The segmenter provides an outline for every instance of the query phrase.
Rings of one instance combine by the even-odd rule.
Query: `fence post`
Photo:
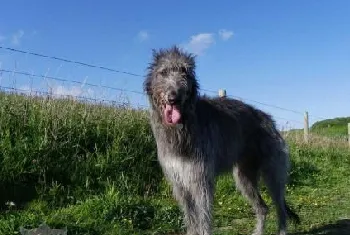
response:
[[[309,121],[308,112],[306,111],[304,115],[304,140],[307,144],[309,140]]]
[[[224,89],[220,89],[219,92],[219,97],[226,97],[226,90]]]
[[[350,123],[348,123],[348,137],[349,149],[350,147]]]

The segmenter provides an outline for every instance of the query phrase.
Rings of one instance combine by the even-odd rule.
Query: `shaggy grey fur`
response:
[[[287,205],[285,199],[285,186],[289,167],[288,150],[284,141],[276,129],[274,121],[269,115],[255,108],[240,101],[228,98],[209,98],[198,94],[199,87],[195,73],[195,59],[193,55],[186,53],[175,46],[167,49],[153,50],[153,61],[148,68],[148,72],[144,85],[144,89],[148,96],[150,104],[150,120],[157,146],[158,159],[166,177],[173,187],[174,196],[179,203],[184,212],[184,218],[188,235],[207,235],[212,234],[212,207],[215,182],[215,176],[224,172],[233,171],[237,187],[249,201],[254,209],[257,221],[254,234],[259,235],[263,234],[265,220],[268,209],[258,190],[258,180],[261,175],[277,208],[278,222],[278,235],[286,235],[287,216],[298,222],[299,218]],[[166,107],[172,107],[180,112],[180,120],[173,123],[167,124]],[[175,117],[176,112],[169,112]]]

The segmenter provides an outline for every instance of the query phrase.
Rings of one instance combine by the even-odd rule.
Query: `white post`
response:
[[[304,115],[304,140],[307,144],[309,140],[309,121],[308,112],[306,111]]]
[[[348,137],[349,149],[350,147],[350,123],[348,123]]]
[[[226,97],[226,90],[224,89],[220,89],[219,92],[219,97]]]

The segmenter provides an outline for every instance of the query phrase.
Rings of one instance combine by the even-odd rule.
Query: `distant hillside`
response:
[[[338,117],[338,118],[322,120],[317,122],[313,124],[310,130],[312,132],[327,136],[334,137],[347,137],[348,130],[347,129],[348,123],[350,123],[350,117]]]

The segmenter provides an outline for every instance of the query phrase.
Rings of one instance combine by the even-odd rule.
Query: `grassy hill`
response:
[[[350,123],[350,117],[338,117],[338,118],[322,120],[317,122],[312,125],[311,130],[313,132],[322,135],[332,137],[337,137],[346,138],[348,134],[348,123]]]
[[[33,228],[44,222],[55,228],[67,227],[70,235],[75,234],[105,235],[114,234],[128,235],[133,234],[166,234],[182,232],[182,215],[164,178],[156,159],[156,147],[145,111],[132,109],[127,106],[109,106],[86,104],[70,100],[57,100],[36,98],[0,93],[0,234],[18,234],[20,227]],[[290,146],[292,165],[287,192],[287,199],[302,219],[302,224],[298,226],[290,226],[291,231],[307,234],[348,234],[349,228],[344,218],[350,218],[350,190],[349,186],[350,170],[350,151],[342,146],[310,145],[306,145],[296,139],[287,137]],[[236,190],[230,174],[219,177],[217,181],[214,208],[215,235],[251,234],[255,221],[253,213],[248,203]],[[267,234],[274,233],[276,226],[274,209],[271,207],[267,227]],[[263,187],[263,196],[271,206],[271,200]]]
[[[314,123],[310,128],[310,134],[314,137],[325,137],[329,138],[333,140],[346,140],[348,137],[348,123],[350,123],[350,117],[336,117],[338,118],[322,120]],[[288,135],[295,135],[302,136],[304,131],[303,129],[293,129],[286,131],[282,131],[283,134]]]

